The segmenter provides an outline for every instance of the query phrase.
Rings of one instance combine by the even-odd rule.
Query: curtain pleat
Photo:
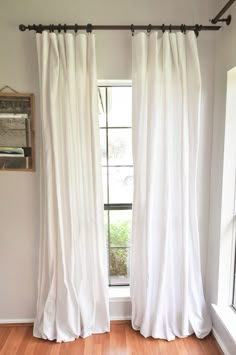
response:
[[[154,31],[151,35],[140,33],[132,38],[133,63],[133,142],[134,176],[133,225],[132,248],[131,277],[132,323],[134,329],[139,330],[146,337],[150,336],[170,340],[176,337],[184,337],[194,333],[200,338],[206,336],[212,329],[204,298],[201,273],[199,237],[197,214],[196,187],[198,151],[199,141],[199,114],[201,87],[201,79],[196,39],[193,31],[187,34],[177,33],[164,33],[161,37]]]
[[[61,341],[71,341],[80,336],[85,337],[93,333],[109,332],[107,262],[103,223],[103,207],[98,118],[97,111],[97,87],[95,45],[95,39],[93,34],[58,34],[45,32],[36,35],[40,86],[41,118],[40,187],[41,191],[40,210],[40,241],[37,313],[34,325],[34,335],[45,339]]]

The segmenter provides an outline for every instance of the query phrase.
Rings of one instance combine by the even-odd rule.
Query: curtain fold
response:
[[[103,226],[103,208],[98,119],[97,110],[97,87],[95,45],[95,39],[93,34],[58,34],[44,32],[36,35],[39,73],[41,110],[40,195],[40,245],[37,311],[34,327],[34,336],[56,341],[71,341],[80,336],[85,337],[93,333],[101,333],[109,331],[108,298],[108,290],[105,241]]]
[[[185,337],[194,333],[200,338],[206,336],[212,329],[204,298],[201,274],[199,239],[196,198],[196,186],[199,137],[199,121],[201,85],[200,69],[195,35],[192,31],[185,35],[181,33],[165,33],[160,37],[154,32],[150,36],[141,32],[132,38],[133,68],[133,141],[134,180],[133,223],[131,277],[132,323],[133,328],[140,331],[145,337],[149,336],[171,340],[176,337]]]

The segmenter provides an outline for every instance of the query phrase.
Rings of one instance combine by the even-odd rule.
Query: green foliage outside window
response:
[[[111,276],[128,276],[129,260],[129,246],[130,226],[130,222],[128,221],[119,222],[110,224],[110,272]]]

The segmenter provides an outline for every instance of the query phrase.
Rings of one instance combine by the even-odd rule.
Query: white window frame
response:
[[[236,117],[235,113],[236,91],[236,67],[228,71],[227,76],[227,91],[226,110],[225,131],[224,154],[223,177],[222,199],[221,210],[221,229],[220,252],[219,272],[218,295],[218,304],[223,305],[232,306],[233,284],[233,280],[235,253],[236,225],[236,202],[235,204],[236,196],[236,141],[235,137],[236,131]]]
[[[110,294],[110,298],[116,297],[121,298],[127,298],[127,296],[129,300],[130,287],[131,286],[127,285],[130,281],[125,279],[124,281],[124,285],[123,285],[118,282],[116,283],[113,279],[113,283],[111,286],[109,283],[109,288],[111,288]],[[97,82],[97,86],[100,87],[132,87],[132,81],[130,80],[98,80]],[[115,292],[111,290],[115,285],[116,290]],[[109,280],[113,278],[109,274]]]
[[[220,232],[219,261],[219,270],[214,270],[218,275],[218,294],[216,304],[212,305],[214,311],[213,314],[213,323],[217,329],[221,329],[223,333],[226,329],[229,336],[236,341],[236,310],[232,307],[233,295],[233,278],[235,263],[236,224],[236,141],[235,137],[236,129],[236,117],[235,113],[236,91],[236,67],[228,71],[227,76],[227,93],[226,106],[225,129],[224,152],[223,173],[221,211]],[[214,328],[213,327],[213,332],[220,344],[221,340]],[[221,344],[223,348],[225,344]]]

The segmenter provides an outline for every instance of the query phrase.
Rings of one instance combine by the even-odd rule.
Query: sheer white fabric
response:
[[[149,336],[171,340],[177,336],[184,337],[194,333],[201,339],[211,331],[211,322],[207,312],[203,292],[201,272],[198,224],[197,220],[196,193],[197,160],[199,139],[199,108],[201,83],[199,62],[195,34],[191,32],[186,35],[179,33],[165,33],[160,38],[156,32],[149,35],[141,33],[133,37],[133,136],[134,182],[133,224],[131,280],[132,322],[133,328],[140,331],[145,337]]]
[[[40,172],[41,198],[39,274],[37,311],[34,327],[34,336],[57,341],[70,341],[80,336],[85,337],[93,333],[101,333],[109,331],[108,296],[105,241],[103,226],[103,208],[98,119],[97,110],[97,85],[95,55],[95,39],[93,34],[59,34],[43,32],[37,35],[37,48],[39,68],[41,107],[41,147]]]

